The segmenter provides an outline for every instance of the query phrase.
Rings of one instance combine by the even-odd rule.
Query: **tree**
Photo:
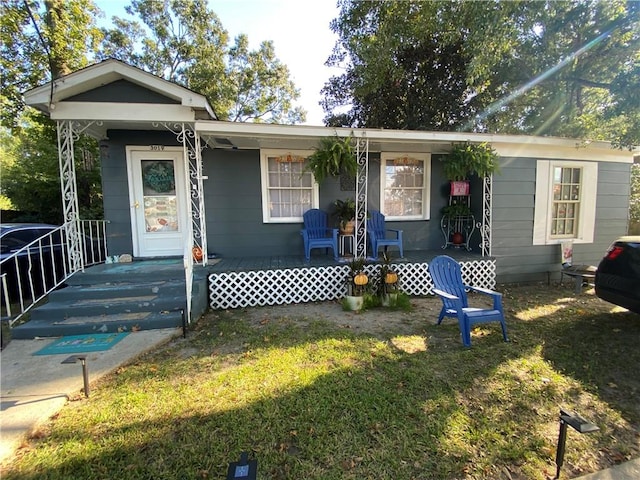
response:
[[[330,79],[323,90],[327,121],[378,127],[384,117],[394,128],[420,128],[511,133],[529,133],[597,139],[613,139],[619,146],[640,143],[640,121],[638,105],[638,61],[640,49],[640,9],[636,3],[622,0],[604,1],[484,2],[464,1],[446,2],[394,1],[366,2],[341,0],[339,17],[332,22],[332,29],[340,38],[328,63],[344,66],[345,74]]]
[[[14,208],[35,215],[23,219],[58,223],[63,221],[55,124],[41,113],[26,108],[21,96],[24,91],[87,65],[100,34],[95,21],[98,10],[90,0],[47,0],[43,3],[9,0],[3,7],[3,14],[0,19],[2,43],[0,61],[3,72],[0,89],[0,99],[2,103],[2,194],[10,198]],[[89,138],[81,138],[75,143],[77,163],[76,172],[80,212],[89,218],[100,218],[102,213],[97,142]]]
[[[61,192],[55,124],[42,115],[28,109],[22,119],[21,135],[17,136],[10,136],[5,128],[2,135],[2,156],[0,160],[3,174],[2,187],[2,194],[10,198],[14,207],[24,213],[23,221],[40,221],[50,223],[59,223],[63,221],[62,204],[60,198]],[[97,143],[89,137],[80,137],[76,143],[76,168],[78,200],[81,218],[102,218],[102,202]]]
[[[235,121],[261,121],[275,123],[296,123],[304,121],[306,113],[301,109],[293,107],[293,102],[299,98],[299,92],[291,80],[288,68],[277,59],[271,42],[263,42],[258,51],[249,51],[247,36],[240,35],[233,46],[229,46],[228,35],[216,14],[209,9],[205,0],[133,0],[126,10],[130,15],[138,16],[142,22],[114,17],[113,22],[116,28],[103,30],[105,39],[97,58],[119,58],[166,79],[183,85],[206,96],[220,119]]]
[[[631,168],[631,180],[630,203],[630,219],[629,234],[634,235],[640,235],[640,164],[634,164]]]
[[[3,5],[0,21],[0,67],[3,73],[0,85],[0,100],[2,107],[2,125],[10,128],[19,127],[20,114],[25,107],[22,98],[23,92],[47,81],[88,65],[88,59],[101,35],[96,23],[96,15],[100,12],[91,0],[45,0],[42,5],[38,1],[6,0]]]
[[[257,52],[249,51],[246,37],[239,38],[233,48],[228,47],[228,36],[214,12],[208,10],[205,0],[133,0],[127,13],[140,15],[144,24],[114,17],[112,29],[98,29],[96,21],[101,12],[91,0],[3,0],[0,22],[0,66],[3,72],[0,86],[2,154],[2,193],[9,197],[15,208],[28,212],[39,212],[39,220],[58,223],[62,221],[57,146],[54,123],[40,113],[25,108],[21,93],[106,57],[120,58],[157,75],[182,84],[208,97],[222,118],[293,123],[304,120],[304,111],[291,105],[300,95],[289,78],[289,70],[276,59],[272,43],[265,42]],[[97,142],[83,137],[75,142],[76,178],[81,216],[95,218],[102,217]]]

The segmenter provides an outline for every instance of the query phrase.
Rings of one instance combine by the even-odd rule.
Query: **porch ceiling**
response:
[[[276,137],[270,136],[231,134],[199,133],[210,148],[235,150],[256,149],[312,150],[318,145],[319,136],[280,136]],[[451,149],[451,142],[414,142],[386,140],[369,140],[369,152],[380,152],[407,151],[429,153],[445,153]],[[333,135],[333,129],[326,128],[322,136],[329,136]]]

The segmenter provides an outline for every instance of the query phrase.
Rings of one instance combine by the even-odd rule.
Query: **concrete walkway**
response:
[[[12,340],[0,354],[0,377],[1,399],[0,424],[0,464],[10,459],[23,440],[42,423],[47,421],[64,406],[70,396],[81,394],[83,379],[81,364],[60,364],[64,359],[69,358],[70,354],[52,355],[32,355],[55,340],[51,338],[30,340]],[[182,329],[169,329],[147,330],[131,333],[107,351],[86,353],[90,384],[140,355],[182,334]]]
[[[635,459],[602,471],[592,473],[578,478],[578,480],[636,480],[640,479],[640,458]]]
[[[82,368],[80,364],[60,364],[69,354],[36,356],[32,354],[50,344],[54,339],[14,340],[0,353],[1,381],[0,444],[0,464],[9,460],[25,438],[42,423],[47,421],[63,407],[70,396],[79,395],[83,386]],[[182,329],[143,330],[132,333],[108,350],[100,352],[88,353],[87,361],[90,383],[111,372],[120,366],[129,362],[144,353],[182,334]],[[640,457],[612,468],[580,477],[580,480],[640,480]]]

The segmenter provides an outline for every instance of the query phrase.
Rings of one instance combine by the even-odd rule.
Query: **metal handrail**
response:
[[[64,283],[77,271],[83,271],[85,267],[105,262],[107,256],[106,241],[106,220],[80,220],[75,223],[70,221],[25,246],[0,262],[0,272],[2,272],[0,303],[2,310],[2,320],[7,321],[11,327],[32,308],[42,300],[52,291]],[[72,262],[72,246],[79,247],[81,262]],[[14,278],[8,278],[8,271],[15,272]],[[76,239],[70,239],[72,232],[77,232]],[[15,314],[11,314],[15,308]]]

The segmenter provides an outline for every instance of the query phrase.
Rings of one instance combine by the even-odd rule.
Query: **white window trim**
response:
[[[582,168],[582,176],[578,225],[578,232],[572,243],[593,243],[594,239],[598,170],[597,162],[586,162],[551,160],[537,160],[533,240],[533,245],[544,245],[559,244],[568,239],[564,238],[551,238],[551,207],[553,203],[553,171],[555,167],[572,168]]]
[[[431,174],[431,153],[401,152],[382,152],[380,166],[380,196],[379,200],[380,210],[385,216],[385,220],[396,221],[407,221],[430,220],[430,198],[431,194],[430,190]],[[407,156],[424,162],[423,196],[422,215],[408,216],[389,216],[384,210],[384,194],[386,186],[386,173],[385,169],[387,160],[391,160],[395,158]]]
[[[314,152],[310,150],[267,149],[260,151],[261,186],[262,198],[263,223],[301,223],[304,217],[289,217],[271,218],[269,210],[268,179],[268,157],[273,156],[286,155],[288,154],[308,157]],[[312,175],[312,208],[319,208],[319,186]]]

